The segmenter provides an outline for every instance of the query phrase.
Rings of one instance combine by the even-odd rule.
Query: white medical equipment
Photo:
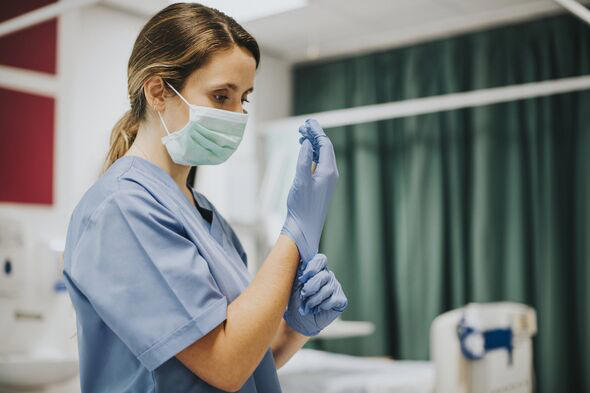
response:
[[[74,335],[76,331],[75,312],[65,289],[62,271],[63,265],[61,257],[63,250],[61,242],[49,242],[37,241],[27,229],[21,220],[10,216],[0,216],[0,320],[0,392],[27,391],[25,392],[43,391],[55,384],[72,380],[79,372],[76,340]]]
[[[436,370],[435,393],[528,393],[534,391],[533,350],[532,337],[537,333],[536,313],[534,309],[523,304],[507,302],[497,303],[470,303],[464,307],[447,312],[438,316],[431,325],[430,334],[430,355]]]

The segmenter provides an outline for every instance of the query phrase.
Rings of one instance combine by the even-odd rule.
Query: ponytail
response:
[[[110,140],[110,145],[106,160],[103,167],[103,172],[105,172],[113,163],[127,152],[135,139],[136,138],[139,126],[139,122],[134,117],[130,109],[128,110],[114,126],[111,133]]]

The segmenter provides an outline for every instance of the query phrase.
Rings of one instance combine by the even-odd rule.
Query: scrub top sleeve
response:
[[[227,316],[227,298],[223,295],[212,276],[207,263],[199,253],[196,246],[184,236],[184,228],[169,210],[160,204],[146,190],[121,190],[108,197],[92,215],[82,234],[74,252],[71,273],[74,283],[88,299],[102,319],[125,344],[146,368],[151,371],[223,322]]]

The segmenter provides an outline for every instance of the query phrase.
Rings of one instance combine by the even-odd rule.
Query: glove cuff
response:
[[[287,217],[283,226],[280,233],[289,236],[296,244],[301,258],[304,262],[308,262],[316,254],[309,250],[308,244],[306,240],[304,235],[291,220]]]
[[[309,337],[315,336],[319,334],[321,330],[319,329],[315,330],[311,332],[309,331],[299,324],[296,317],[292,318],[289,318],[288,314],[289,310],[286,310],[284,314],[283,313],[283,318],[289,327],[303,335]],[[294,311],[297,312],[299,311]]]

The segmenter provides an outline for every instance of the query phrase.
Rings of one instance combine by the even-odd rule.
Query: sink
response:
[[[77,345],[75,334],[77,328],[75,310],[67,293],[63,280],[63,244],[42,239],[25,228],[21,220],[13,220],[0,216],[0,309],[0,379],[0,392],[47,392],[54,389],[60,393],[79,391],[79,367]],[[77,390],[61,388],[62,384],[77,385]]]
[[[68,381],[78,375],[79,371],[78,359],[58,352],[49,350],[29,354],[21,353],[0,353],[0,388],[10,388],[14,390],[26,391],[33,389],[41,389],[57,383]]]

